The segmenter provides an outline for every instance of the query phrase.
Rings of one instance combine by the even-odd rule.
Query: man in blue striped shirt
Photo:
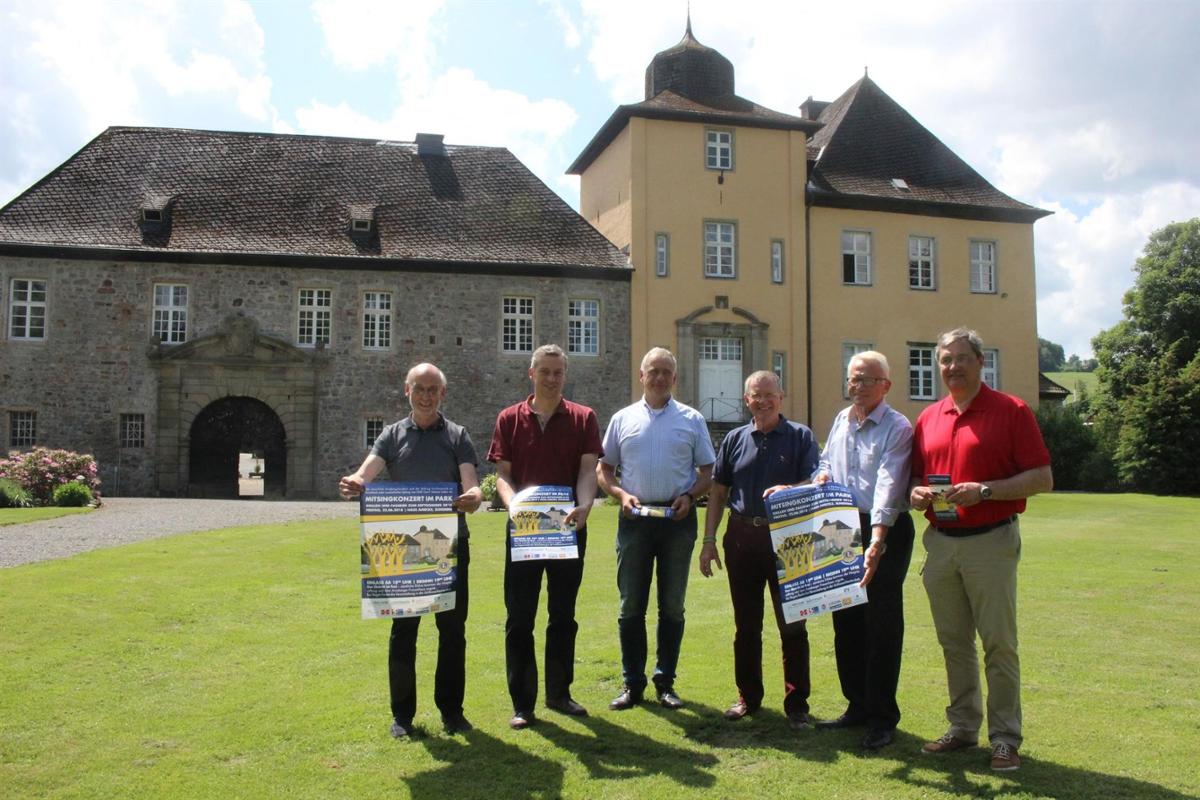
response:
[[[623,692],[609,704],[612,710],[627,710],[641,701],[647,682],[645,671],[648,650],[645,619],[651,580],[657,566],[658,592],[657,661],[653,679],[659,704],[671,710],[684,705],[673,688],[684,629],[684,605],[690,560],[697,535],[696,497],[708,491],[715,452],[701,413],[672,399],[678,362],[669,350],[655,347],[645,354],[638,375],[644,391],[643,399],[617,412],[611,419],[603,443],[604,454],[597,467],[599,487],[622,503],[616,541],[618,589],[620,593],[619,636],[622,652]]]
[[[891,385],[887,358],[881,353],[870,351],[856,354],[848,364],[847,383],[852,404],[837,415],[812,478],[816,484],[832,480],[849,487],[859,509],[864,542],[871,534],[865,552],[865,572],[862,584],[867,587],[868,603],[833,612],[835,654],[841,688],[849,706],[838,718],[816,724],[819,729],[867,726],[861,745],[875,751],[891,743],[901,715],[896,700],[903,641],[903,586],[913,549],[914,531],[907,500],[913,427],[904,416],[889,406],[884,399]]]

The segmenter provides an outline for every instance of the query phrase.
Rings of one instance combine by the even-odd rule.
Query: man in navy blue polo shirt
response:
[[[785,419],[780,411],[784,394],[777,375],[766,370],[752,373],[745,382],[744,399],[753,421],[728,433],[719,450],[714,469],[699,565],[704,577],[712,576],[712,564],[723,567],[716,548],[716,533],[727,503],[731,511],[723,545],[735,621],[734,662],[738,699],[725,713],[726,720],[738,720],[760,708],[764,694],[762,667],[763,585],[769,590],[782,643],[785,688],[784,709],[792,728],[798,730],[809,727],[809,644],[804,620],[787,624],[782,613],[774,552],[763,499],[775,491],[808,482],[817,465],[819,454],[812,432],[805,426]]]

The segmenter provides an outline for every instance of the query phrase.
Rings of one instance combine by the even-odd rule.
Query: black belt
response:
[[[934,526],[934,529],[943,534],[950,537],[959,538],[973,536],[983,534],[1012,523],[1017,520],[1017,515],[1014,514],[1002,520],[990,524],[973,527],[967,527],[945,528]]]
[[[752,516],[748,516],[735,513],[731,511],[730,516],[731,521],[736,520],[736,521],[756,527],[769,527],[769,521],[766,517]]]

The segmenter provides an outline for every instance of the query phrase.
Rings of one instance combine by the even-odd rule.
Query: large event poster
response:
[[[571,487],[550,485],[529,487],[515,494],[509,504],[509,515],[512,522],[511,549],[511,561],[521,561],[551,559],[570,559],[579,558],[575,529],[566,525],[565,520],[575,506]]]
[[[773,493],[766,500],[785,621],[792,622],[867,602],[866,590],[858,586],[863,574],[862,534],[858,509],[848,488],[832,481],[823,485],[802,486]]]
[[[458,517],[452,506],[457,494],[457,484],[450,482],[426,483],[382,483],[367,483],[360,498],[362,618],[367,619],[428,614],[453,609],[456,601],[455,588],[457,573]]]

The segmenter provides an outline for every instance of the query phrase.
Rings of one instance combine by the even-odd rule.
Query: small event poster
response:
[[[940,522],[954,522],[958,520],[957,507],[945,499],[945,495],[952,485],[950,475],[946,474],[932,474],[927,476],[928,486],[934,495],[932,506],[936,520]]]
[[[670,519],[673,515],[673,509],[669,506],[658,506],[640,505],[634,508],[634,515],[639,517],[652,518],[661,518]]]
[[[455,587],[457,573],[458,517],[452,506],[458,491],[454,482],[420,483],[380,483],[367,483],[360,498],[362,619],[370,619],[429,614],[454,609],[456,600]]]
[[[565,520],[574,507],[573,490],[565,486],[546,485],[529,487],[515,494],[509,505],[509,515],[512,522],[511,551],[512,562],[548,559],[578,559],[578,547],[574,528],[566,525]]]
[[[788,623],[867,602],[866,590],[858,586],[864,571],[859,513],[849,488],[833,482],[822,485],[807,485],[772,493],[766,500],[784,617]]]

